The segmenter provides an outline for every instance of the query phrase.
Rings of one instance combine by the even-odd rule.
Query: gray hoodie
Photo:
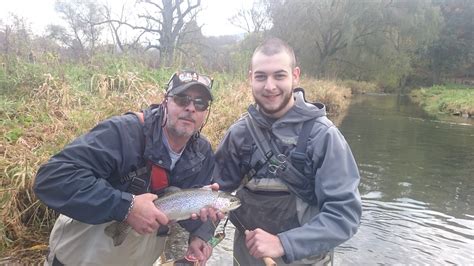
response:
[[[262,131],[268,131],[281,152],[287,155],[294,150],[303,124],[306,120],[316,119],[307,144],[304,172],[306,177],[314,180],[314,193],[317,199],[317,211],[300,226],[278,234],[285,252],[283,259],[287,263],[325,253],[347,240],[355,234],[360,223],[361,211],[361,203],[358,187],[360,178],[357,166],[348,144],[338,129],[326,116],[325,107],[306,103],[301,92],[294,93],[295,105],[282,117],[273,122],[267,118],[252,105],[248,110]],[[251,147],[255,151],[255,144],[248,130],[244,118],[232,125],[219,145],[216,154],[216,163],[213,177],[222,190],[232,191],[238,188],[246,172],[242,170],[243,155],[245,147]],[[266,171],[266,166],[258,170],[256,176],[263,175]]]

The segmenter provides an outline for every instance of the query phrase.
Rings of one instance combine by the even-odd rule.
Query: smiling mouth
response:
[[[273,99],[281,95],[279,94],[274,94],[270,95],[264,95],[262,96],[269,99]]]

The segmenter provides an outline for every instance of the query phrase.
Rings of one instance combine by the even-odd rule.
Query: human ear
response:
[[[293,86],[296,87],[298,85],[300,77],[301,71],[300,73],[300,69],[299,67],[295,67],[295,69],[294,67],[292,71],[293,81]]]

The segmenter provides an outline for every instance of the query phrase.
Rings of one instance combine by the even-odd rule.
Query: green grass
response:
[[[443,86],[438,85],[428,88],[423,88],[412,91],[410,95],[413,100],[418,103],[428,112],[434,114],[440,113],[461,115],[468,116],[474,116],[474,88],[461,85],[449,84],[451,85]]]

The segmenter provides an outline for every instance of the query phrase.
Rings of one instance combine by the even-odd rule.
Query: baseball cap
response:
[[[201,87],[211,101],[213,99],[211,91],[213,83],[213,79],[210,77],[205,75],[201,75],[196,72],[192,70],[182,70],[184,71],[177,72],[173,74],[168,83],[168,86],[166,94],[170,96],[174,95],[179,94],[194,86]]]

